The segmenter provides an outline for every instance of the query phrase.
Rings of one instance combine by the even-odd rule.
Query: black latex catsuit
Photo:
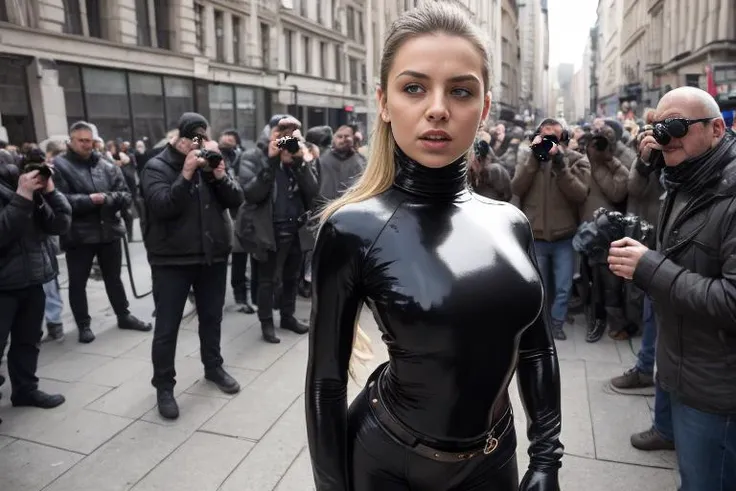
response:
[[[398,151],[396,156],[397,174],[391,189],[365,201],[344,206],[330,217],[319,232],[313,260],[313,305],[306,393],[307,427],[317,491],[516,491],[518,482],[515,454],[516,443],[507,388],[516,367],[523,402],[529,416],[530,468],[521,486],[521,490],[548,491],[557,490],[557,472],[563,448],[558,439],[561,427],[559,373],[555,347],[546,322],[542,285],[536,264],[531,229],[523,214],[511,205],[482,198],[466,191],[466,163],[460,160],[438,170],[422,166]],[[346,410],[346,389],[355,323],[364,302],[370,307],[386,342],[391,362],[371,376],[371,383]],[[438,461],[420,453],[376,418],[378,408],[422,446],[457,453],[457,462]],[[489,454],[480,451],[489,440],[491,428],[499,445]]]

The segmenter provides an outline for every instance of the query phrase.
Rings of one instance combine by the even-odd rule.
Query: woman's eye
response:
[[[423,91],[422,87],[416,84],[411,84],[406,86],[405,85],[404,91],[411,94],[418,94],[422,92]]]
[[[453,89],[452,94],[461,97],[468,97],[472,95],[472,92],[467,89],[461,88],[455,88],[457,89]]]

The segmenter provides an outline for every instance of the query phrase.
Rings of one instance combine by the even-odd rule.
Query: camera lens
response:
[[[661,145],[667,145],[671,140],[671,136],[668,131],[664,124],[659,123],[654,126],[653,131],[653,135],[656,141]]]

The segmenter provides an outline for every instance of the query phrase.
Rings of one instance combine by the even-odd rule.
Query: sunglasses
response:
[[[682,138],[687,134],[690,126],[697,123],[705,123],[711,121],[716,118],[708,118],[691,119],[683,118],[669,118],[662,121],[653,123],[653,135],[656,141],[661,145],[666,145],[670,142],[672,138]]]

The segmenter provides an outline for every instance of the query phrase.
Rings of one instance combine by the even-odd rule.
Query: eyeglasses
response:
[[[681,138],[687,135],[690,126],[697,123],[705,123],[717,118],[710,117],[708,118],[691,119],[683,118],[669,118],[662,121],[653,123],[653,135],[656,141],[661,145],[666,145],[670,142],[672,138]]]

